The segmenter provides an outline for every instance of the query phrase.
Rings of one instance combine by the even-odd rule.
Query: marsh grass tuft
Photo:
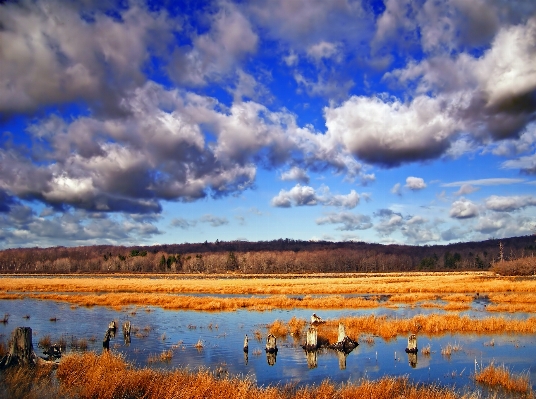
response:
[[[516,375],[512,373],[505,365],[497,366],[493,363],[475,373],[474,378],[477,382],[491,386],[498,386],[508,391],[510,391],[527,394],[531,392],[531,386],[528,372]]]

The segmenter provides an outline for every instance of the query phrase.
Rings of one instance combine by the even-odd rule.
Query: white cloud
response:
[[[391,189],[391,193],[397,195],[401,195],[401,185],[400,183],[396,183]]]
[[[351,209],[359,205],[360,197],[354,189],[348,195],[335,195],[330,192],[329,187],[324,186],[319,189],[318,192],[313,188],[309,186],[303,186],[298,184],[289,191],[282,189],[277,196],[272,199],[271,204],[276,207],[284,207],[312,205],[316,205],[320,204],[326,206],[343,207],[347,209]]]
[[[465,185],[486,186],[506,185],[513,184],[522,183],[526,181],[525,179],[513,178],[489,178],[487,179],[467,180],[441,184],[442,187],[461,187]]]
[[[454,202],[453,201],[450,211],[450,217],[458,219],[467,219],[476,217],[479,214],[477,206],[469,200],[462,198]]]
[[[531,206],[536,206],[536,197],[532,196],[500,196],[494,195],[489,197],[485,201],[485,205],[487,209],[492,210],[498,212],[509,212],[519,210]]]
[[[295,180],[303,183],[308,184],[310,179],[305,169],[300,168],[295,166],[290,169],[286,171],[281,173],[281,180],[286,181],[290,181]]]
[[[427,187],[427,186],[423,179],[421,178],[411,176],[406,179],[406,183],[405,187],[406,187],[414,191],[421,190]]]
[[[470,184],[462,184],[459,189],[459,190],[454,193],[454,195],[460,196],[467,195],[479,190],[479,188],[477,187],[475,187]]]
[[[317,62],[323,59],[332,58],[337,58],[340,51],[338,44],[324,41],[322,41],[310,46],[307,50],[308,56],[316,60]]]
[[[372,227],[372,224],[369,216],[347,212],[343,212],[339,213],[330,213],[323,217],[316,219],[316,223],[319,225],[330,224],[341,224],[341,226],[337,227],[337,230],[347,231],[362,230],[368,229]]]

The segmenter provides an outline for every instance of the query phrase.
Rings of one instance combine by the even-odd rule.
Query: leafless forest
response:
[[[372,244],[360,242],[299,241],[286,239],[258,242],[236,241],[227,242],[223,241],[166,245],[129,247],[105,245],[78,247],[28,248],[11,249],[0,251],[0,273],[98,273],[102,272],[149,273],[220,273],[235,272],[249,274],[326,273],[381,272],[406,271],[486,270],[498,262],[533,256],[536,251],[535,236],[525,236],[502,239],[495,239],[479,242],[457,243],[444,246],[417,246]]]

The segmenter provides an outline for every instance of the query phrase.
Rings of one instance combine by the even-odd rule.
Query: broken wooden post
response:
[[[350,353],[353,349],[359,345],[357,341],[355,341],[347,336],[345,332],[345,328],[343,324],[339,322],[338,333],[338,339],[337,343],[330,345],[329,344],[329,348],[333,349],[347,353]]]
[[[318,344],[317,339],[318,341],[318,336],[317,329],[313,327],[310,327],[307,332],[306,340],[306,344],[302,347],[307,351],[313,351],[317,349],[318,348]]]
[[[411,334],[408,338],[408,345],[406,349],[405,348],[406,353],[416,353],[418,352],[417,341],[417,337],[415,334]]]
[[[114,320],[110,322],[108,326],[108,331],[110,332],[111,336],[111,338],[115,338],[115,336],[117,329],[117,325],[115,321],[116,320]]]
[[[243,350],[243,351],[247,353],[249,348],[249,342],[247,334],[246,334],[244,339]]]
[[[9,351],[0,361],[0,368],[4,368],[13,365],[35,365],[37,361],[37,357],[34,352],[32,341],[32,329],[29,327],[18,327],[13,331],[9,346]]]
[[[339,323],[338,330],[338,341],[336,342],[342,342],[346,336],[345,329],[344,325],[341,323]]]
[[[306,356],[308,367],[309,369],[313,369],[317,367],[317,352],[316,350],[314,351],[306,351]]]
[[[278,350],[276,343],[276,338],[273,334],[269,334],[267,337],[266,345],[265,350],[268,353],[276,353]]]

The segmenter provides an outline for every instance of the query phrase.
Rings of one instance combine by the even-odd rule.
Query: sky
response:
[[[0,248],[95,245],[144,245],[242,240],[260,241],[284,238],[303,240],[360,241],[389,244],[432,245],[535,234],[536,230],[536,2],[532,0],[392,0],[382,1],[325,0],[179,1],[21,1],[0,1]]]

